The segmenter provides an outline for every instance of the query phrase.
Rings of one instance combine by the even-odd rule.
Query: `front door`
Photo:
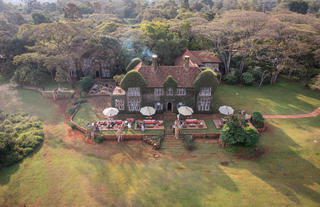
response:
[[[96,78],[100,78],[100,72],[98,71],[96,71]]]
[[[172,103],[169,102],[167,106],[167,111],[172,111]]]

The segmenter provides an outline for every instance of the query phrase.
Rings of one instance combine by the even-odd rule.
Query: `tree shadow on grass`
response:
[[[122,145],[120,152],[121,155],[111,158],[107,161],[98,158],[90,157],[93,170],[96,174],[90,183],[92,191],[91,195],[96,201],[102,205],[115,206],[203,206],[203,201],[206,196],[211,195],[215,188],[222,188],[234,192],[239,190],[236,185],[229,176],[225,174],[218,163],[207,163],[209,164],[199,163],[196,159],[188,160],[179,160],[166,157],[162,157],[158,160],[146,159],[143,153],[131,146]],[[103,193],[96,193],[96,189],[100,189]]]
[[[308,186],[316,185],[320,185],[320,169],[315,166],[310,162],[299,155],[299,148],[302,148],[296,142],[281,129],[272,125],[272,135],[268,131],[263,138],[269,138],[274,140],[280,146],[274,145],[271,146],[275,148],[280,147],[279,149],[270,149],[268,153],[258,160],[253,160],[255,163],[248,168],[251,173],[267,183],[294,203],[300,204],[300,201],[297,195],[301,195],[311,200],[316,203],[320,203],[320,193]],[[295,148],[298,149],[297,151],[292,150]]]
[[[41,149],[43,145],[43,142],[42,142],[35,148],[33,152],[22,159],[11,165],[0,168],[0,186],[2,186],[8,184],[12,175],[19,170],[20,164],[22,164],[23,161],[28,158],[31,158],[38,153]]]

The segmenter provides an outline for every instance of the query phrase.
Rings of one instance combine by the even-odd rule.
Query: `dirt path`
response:
[[[266,119],[295,119],[306,118],[315,117],[319,115],[320,115],[320,107],[317,108],[317,109],[310,113],[304,114],[288,115],[264,115],[262,116]]]

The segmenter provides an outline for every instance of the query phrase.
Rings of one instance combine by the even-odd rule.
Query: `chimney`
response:
[[[185,69],[189,70],[190,68],[190,57],[188,56],[184,56],[184,65]]]
[[[153,55],[152,58],[152,67],[155,71],[156,70],[158,69],[158,65],[157,60],[158,56],[157,55]]]

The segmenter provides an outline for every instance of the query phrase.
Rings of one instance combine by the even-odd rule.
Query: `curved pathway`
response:
[[[306,118],[315,117],[319,115],[320,115],[320,107],[317,108],[317,109],[310,113],[306,114],[287,115],[264,115],[262,116],[266,119],[295,119]]]

